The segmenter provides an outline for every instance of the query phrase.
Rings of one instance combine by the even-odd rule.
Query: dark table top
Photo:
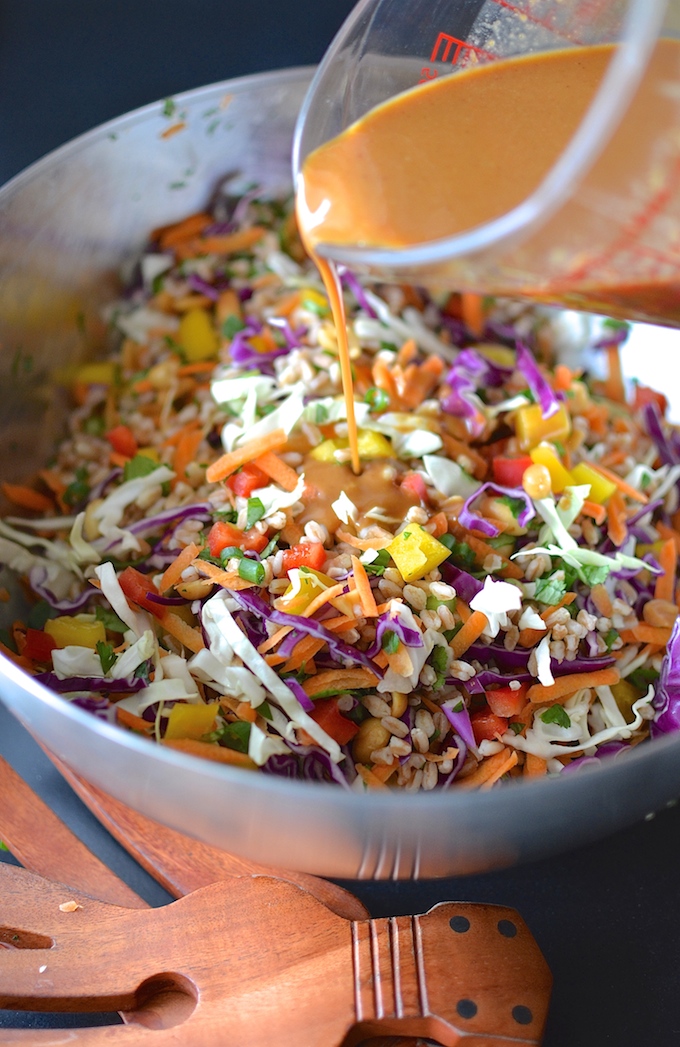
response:
[[[249,72],[316,62],[352,5],[350,0],[297,0],[285,5],[268,0],[25,0],[0,0],[0,182],[69,138],[127,110],[187,89]],[[442,900],[488,901],[518,908],[536,937],[554,974],[555,984],[545,1047],[675,1047],[680,1041],[680,994],[677,983],[680,966],[680,808],[673,808],[597,844],[544,861],[483,876],[423,882],[350,884],[374,916],[419,912]],[[151,904],[164,904],[168,897],[100,827],[17,723],[0,704],[0,750],[75,831],[104,860]],[[0,1011],[0,1027],[16,1024],[16,1017]],[[461,9],[470,10],[480,0],[460,0]],[[27,1024],[40,1024],[32,1015]]]

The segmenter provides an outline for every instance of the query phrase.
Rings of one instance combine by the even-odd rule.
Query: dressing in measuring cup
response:
[[[478,293],[524,295],[577,308],[680,325],[680,44],[673,32],[680,24],[680,0],[518,0],[517,5],[496,0],[454,2],[430,4],[408,45],[397,30],[407,6],[396,0],[368,0],[360,4],[319,69],[299,119],[294,155],[299,219],[305,243],[317,258],[343,262],[362,275]]]

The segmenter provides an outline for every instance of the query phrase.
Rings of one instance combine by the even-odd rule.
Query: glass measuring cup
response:
[[[552,51],[617,44],[581,121],[538,185],[514,206],[468,229],[414,243],[352,242],[353,232],[340,241],[315,243],[317,255],[339,261],[364,276],[487,294],[525,295],[578,308],[680,325],[680,0],[437,0],[421,6],[399,0],[362,0],[340,31],[316,73],[297,123],[293,161],[296,185],[304,191],[303,164],[310,154],[387,100],[404,91],[425,91],[434,80],[507,59]],[[466,152],[464,141],[460,143],[460,162],[474,167],[479,158]]]

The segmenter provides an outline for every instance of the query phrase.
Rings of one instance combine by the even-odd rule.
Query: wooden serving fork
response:
[[[60,883],[8,865],[0,865],[0,956],[0,1007],[41,1011],[121,1011],[126,1025],[54,1030],[0,1029],[0,1043],[111,1045],[174,1047],[262,1047],[275,1043],[281,1047],[353,1047],[371,1036],[430,1036],[442,1044],[485,1047],[541,1043],[552,983],[547,964],[521,918],[513,910],[487,905],[442,902],[424,915],[370,920],[357,900],[340,888],[320,902],[317,878],[294,874],[230,876],[211,883],[160,909],[149,909],[126,888],[117,904],[95,900],[94,893],[116,894],[114,888],[94,865],[86,890],[74,888],[79,876],[59,871]],[[20,858],[22,827],[17,808],[30,808],[28,787],[19,779],[20,804],[9,805],[7,786],[16,786],[15,773],[0,763],[0,831]],[[50,829],[62,853],[70,830],[53,822]],[[128,810],[112,800],[114,821]],[[140,816],[129,812],[138,829]],[[220,861],[213,856],[213,873]]]

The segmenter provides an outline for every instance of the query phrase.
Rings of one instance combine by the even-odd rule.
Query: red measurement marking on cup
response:
[[[430,62],[448,63],[452,65],[465,65],[472,54],[481,58],[486,62],[496,60],[498,56],[458,38],[444,32],[440,32],[437,37],[430,56]],[[437,77],[438,69],[424,66],[421,70],[421,77],[418,83],[424,83]]]

